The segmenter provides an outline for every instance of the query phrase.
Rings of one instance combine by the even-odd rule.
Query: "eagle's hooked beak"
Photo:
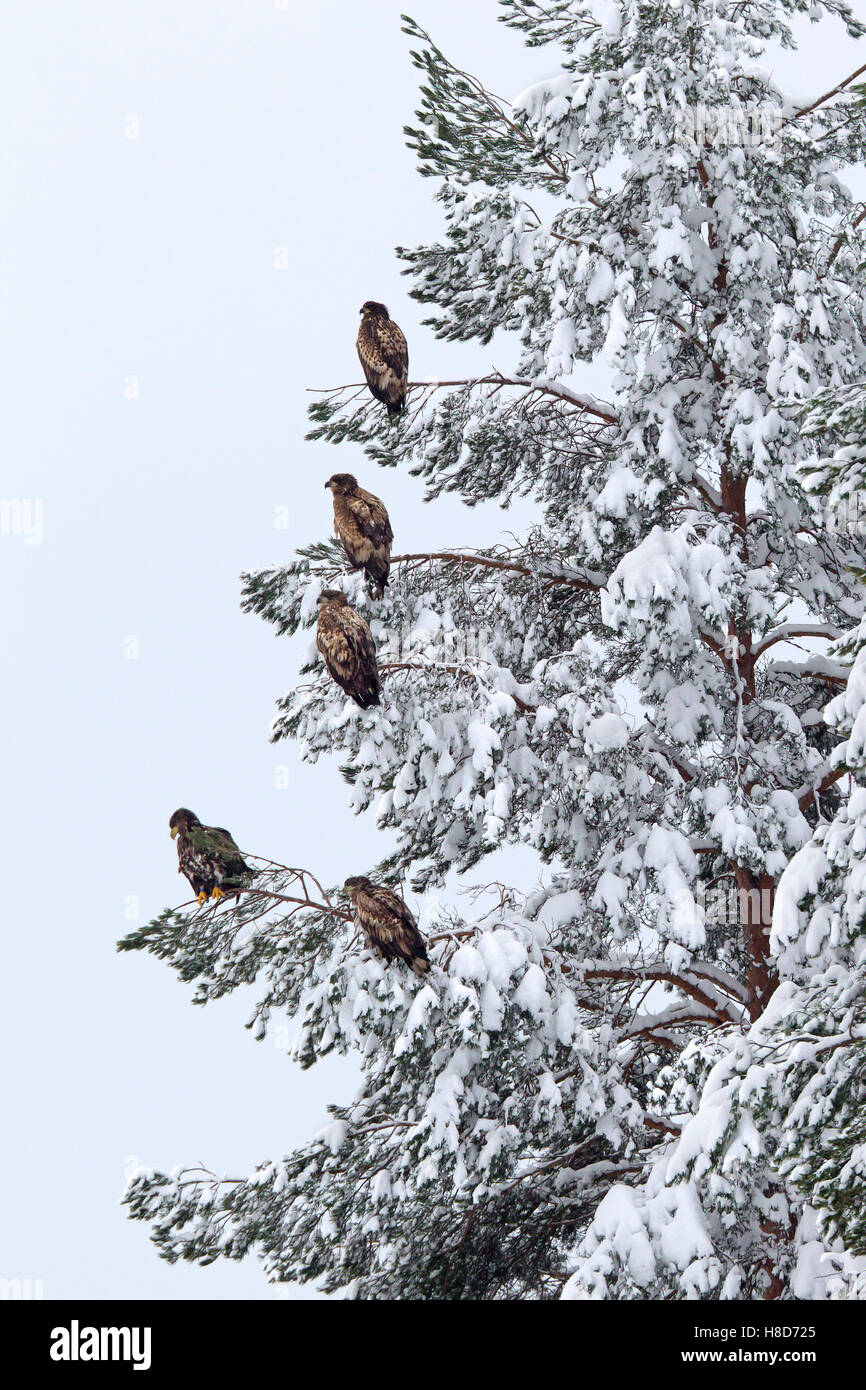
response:
[[[330,489],[331,485],[330,481],[329,481],[324,484],[325,489]]]
[[[170,835],[173,840],[176,838],[179,832],[179,826],[175,826],[170,829]]]

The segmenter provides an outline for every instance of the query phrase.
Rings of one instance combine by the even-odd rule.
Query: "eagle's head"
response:
[[[361,308],[360,313],[364,318],[377,317],[388,319],[389,315],[388,311],[385,305],[379,302],[373,301],[366,301]]]
[[[201,824],[197,816],[187,808],[179,808],[171,815],[169,825],[172,840],[181,832],[187,833],[194,827]]]
[[[317,602],[320,607],[326,603],[333,603],[339,606],[343,606],[347,605],[347,600],[345,594],[340,590],[323,590],[318,597]]]
[[[364,889],[372,887],[371,880],[365,876],[351,876],[344,881],[344,891],[353,903],[356,899],[358,892]]]
[[[345,473],[340,473],[332,476],[325,484],[325,488],[330,489],[333,494],[350,494],[356,491],[358,486],[357,480],[353,475]]]

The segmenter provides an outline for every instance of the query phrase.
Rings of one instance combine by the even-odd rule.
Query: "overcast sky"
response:
[[[398,19],[410,0],[320,0],[310,5],[270,0],[17,0],[0,21],[2,293],[3,496],[42,502],[42,543],[0,534],[0,620],[7,663],[0,693],[4,946],[0,1007],[4,1057],[0,1277],[42,1279],[46,1297],[275,1297],[256,1264],[167,1267],[118,1204],[126,1165],[196,1162],[236,1175],[303,1142],[351,1091],[352,1066],[331,1060],[307,1073],[244,1030],[248,999],[190,1008],[190,990],[151,957],[115,954],[116,938],[187,896],[167,829],[170,812],[181,804],[230,829],[245,850],[313,869],[326,882],[364,871],[388,849],[370,818],[354,819],[336,765],[301,766],[294,745],[267,742],[275,699],[294,683],[299,648],[239,609],[239,571],[288,558],[295,547],[330,533],[330,501],[322,485],[332,471],[351,469],[386,500],[401,550],[488,542],[525,521],[527,511],[465,510],[454,498],[423,508],[420,483],[390,471],[375,476],[357,449],[304,443],[306,388],[358,380],[354,340],[361,301],[383,299],[409,336],[413,377],[509,366],[501,340],[486,348],[436,343],[409,297],[392,247],[432,239],[440,228],[431,183],[417,178],[400,130],[414,112],[417,78]],[[507,96],[548,73],[551,59],[496,22],[495,0],[419,0],[412,12],[447,52]],[[808,50],[780,57],[775,69],[802,96],[815,96],[865,59],[832,22],[808,33]],[[280,507],[291,507],[289,531],[274,528]],[[276,789],[281,767],[289,767],[290,790]]]

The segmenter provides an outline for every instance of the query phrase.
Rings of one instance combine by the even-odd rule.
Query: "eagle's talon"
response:
[[[217,902],[226,897],[226,894],[217,886],[215,886],[211,895],[213,899]]]
[[[197,896],[197,901],[199,906],[202,907],[207,900],[207,895],[206,891],[202,890]]]

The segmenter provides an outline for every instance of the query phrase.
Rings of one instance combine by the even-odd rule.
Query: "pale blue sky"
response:
[[[275,697],[294,682],[298,650],[238,608],[240,570],[274,562],[331,529],[324,478],[348,467],[387,500],[400,549],[480,543],[521,522],[489,506],[468,514],[453,498],[422,508],[420,484],[390,471],[375,475],[356,450],[304,444],[306,387],[358,379],[353,339],[362,300],[385,300],[410,338],[413,374],[428,377],[509,365],[500,342],[487,349],[437,343],[420,322],[391,248],[432,238],[439,226],[430,183],[416,176],[400,130],[413,113],[418,79],[398,19],[409,0],[276,5],[270,0],[76,0],[68,5],[17,0],[0,20],[2,291],[3,496],[44,500],[44,543],[0,535],[0,599],[6,668],[0,696],[5,945],[0,1004],[4,1062],[0,1277],[43,1278],[47,1297],[274,1297],[255,1264],[168,1268],[118,1204],[128,1158],[166,1168],[190,1160],[238,1174],[308,1138],[350,1083],[346,1065],[332,1061],[306,1073],[242,1029],[249,1002],[231,999],[199,1011],[163,964],[113,951],[136,905],[141,923],[185,896],[166,822],[178,803],[231,830],[245,849],[310,867],[328,882],[366,869],[387,847],[371,820],[353,818],[335,765],[300,766],[294,746],[267,743]],[[419,0],[412,11],[447,52],[507,96],[545,75],[551,63],[495,21],[494,0]],[[814,96],[865,59],[832,24],[809,34],[808,53],[780,58],[777,71]],[[290,531],[274,530],[275,508],[294,506]],[[290,766],[291,791],[274,788],[277,765]],[[275,247],[289,247],[289,269],[275,269]]]

